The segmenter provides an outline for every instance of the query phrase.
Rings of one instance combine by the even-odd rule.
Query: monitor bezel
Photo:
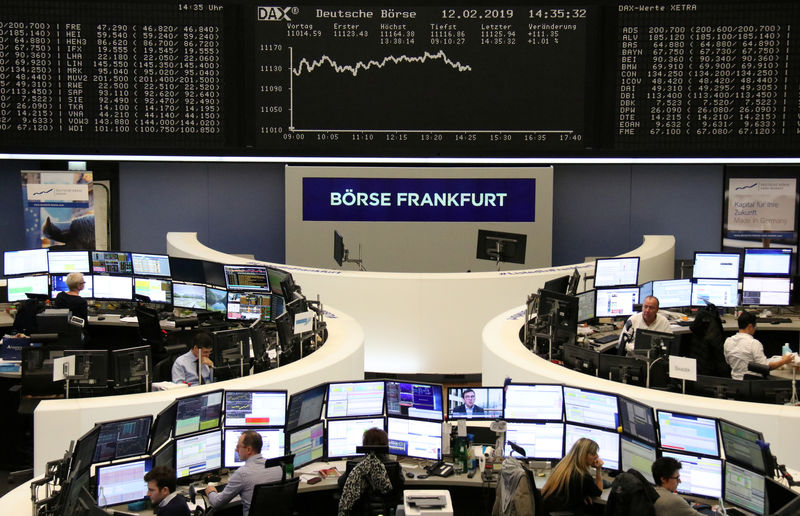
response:
[[[627,287],[619,287],[597,288],[595,289],[595,318],[616,318],[629,317],[635,313],[634,305],[641,301],[639,298],[639,286]],[[615,314],[599,314],[598,305],[600,298],[599,292],[616,291],[623,291],[621,290],[636,291],[636,301],[631,304],[630,312]]]
[[[76,444],[71,456],[70,467],[71,475],[75,477],[79,476],[90,469],[94,462],[94,457],[100,432],[100,428],[99,424],[95,424],[92,428],[81,436],[76,442]],[[86,443],[91,443],[91,451],[90,459],[87,464],[81,464],[77,470],[75,463],[77,452],[85,446],[89,445]]]
[[[527,420],[521,421],[509,421],[508,424],[519,425],[530,425],[534,426],[555,425],[561,425],[561,453],[560,457],[548,457],[541,455],[528,455],[526,459],[539,460],[550,460],[557,461],[562,459],[565,453],[564,449],[565,445],[565,423],[562,421],[531,421]],[[504,444],[504,456],[506,448],[508,445],[508,434],[506,433],[504,437],[503,446]],[[528,450],[524,451],[528,454]]]
[[[621,417],[620,415],[620,425],[622,428],[622,434],[627,435],[637,440],[643,441],[651,446],[658,448],[659,446],[659,434],[658,421],[656,417],[655,410],[652,406],[639,402],[628,396],[618,395],[618,413],[622,414],[620,403],[623,399],[628,402],[647,408],[650,412],[653,422],[654,440],[652,443],[648,443],[646,439],[633,434],[628,430],[626,430]]]
[[[604,288],[627,287],[638,287],[639,269],[640,269],[641,261],[639,256],[619,256],[621,257],[595,258],[593,288]],[[617,284],[609,285],[597,283],[597,270],[598,264],[603,262],[618,261],[620,260],[635,260],[636,264],[636,277],[632,283]]]
[[[223,264],[223,270],[225,277],[225,284],[226,290],[238,292],[245,291],[259,292],[265,294],[270,294],[271,292],[268,273],[268,268],[266,265],[246,264]],[[228,282],[228,275],[229,269],[234,269],[237,268],[246,268],[263,270],[266,283],[266,289],[261,289],[252,285],[244,286],[231,286]]]
[[[11,299],[8,290],[10,287],[10,282],[14,282],[28,278],[44,278],[46,286],[46,292],[39,292],[31,291],[26,293],[45,295],[50,298],[51,294],[49,274],[32,274],[28,275],[22,275],[6,278],[7,300],[10,303],[15,303],[27,300],[28,299],[27,295],[23,294],[23,297],[19,298]]]
[[[728,498],[727,479],[728,467],[732,466],[752,474],[757,477],[761,477],[766,484],[766,479],[764,474],[740,465],[736,463],[725,460],[722,469],[722,498],[725,502],[735,506],[749,513],[752,512],[752,509],[746,508],[733,501]],[[756,512],[756,516],[763,516],[767,515],[768,499],[765,485],[763,494],[764,496],[762,508],[760,513]]]
[[[222,428],[222,423],[224,419],[224,404],[225,398],[224,393],[224,389],[216,389],[200,393],[181,397],[175,399],[176,405],[174,422],[172,432],[173,438],[177,439],[197,434],[213,431]],[[177,431],[177,421],[178,410],[181,402],[188,399],[211,395],[217,393],[221,393],[220,411],[218,425],[214,428],[208,428],[200,429],[190,432],[183,433],[179,435]]]
[[[563,384],[547,383],[512,382],[510,382],[504,387],[503,406],[503,419],[507,421],[539,421],[543,422],[550,421],[564,421],[564,410],[565,412],[564,399]],[[523,418],[514,418],[508,417],[506,413],[507,409],[508,393],[508,388],[513,386],[531,387],[536,386],[544,386],[557,387],[561,389],[561,407],[559,419],[545,419]]]
[[[148,449],[148,453],[153,455],[162,447],[171,440],[175,425],[175,420],[177,412],[177,400],[173,400],[163,409],[156,415],[152,424]],[[166,439],[156,445],[154,439],[155,439],[156,425],[162,416],[165,418],[169,418],[169,430]]]
[[[693,279],[740,279],[742,275],[743,257],[742,253],[738,252],[707,251],[695,251],[694,253],[692,265],[692,273],[691,278]],[[738,256],[739,260],[737,270],[738,274],[735,278],[722,276],[695,276],[695,266],[698,255],[716,255],[721,256],[725,255]]]
[[[272,295],[270,292],[266,292],[247,290],[226,289],[225,304],[226,306],[225,319],[230,322],[245,323],[257,320],[263,320],[270,323],[273,319],[272,314]],[[270,317],[266,318],[260,315],[258,318],[230,318],[230,304],[231,306],[230,295],[249,295],[254,294],[260,296],[265,296],[269,298],[269,304],[260,306],[269,306]]]
[[[706,303],[698,304],[694,304],[694,297],[695,299],[694,290],[696,285],[700,284],[699,281],[705,281],[703,280],[714,281],[723,281],[734,282],[736,285],[736,300],[734,304],[729,304],[723,305],[719,304],[715,304],[716,307],[733,308],[739,306],[740,298],[741,297],[740,293],[739,284],[740,280],[731,278],[693,278],[692,283],[692,307],[704,307],[709,305]]]
[[[133,274],[135,276],[147,277],[164,278],[171,278],[171,265],[169,262],[169,256],[165,254],[148,253],[130,252],[131,258]],[[134,257],[135,256],[166,258],[167,262],[170,271],[165,274],[161,273],[143,272],[137,272]]]
[[[623,441],[626,441],[641,445],[650,449],[652,449],[654,457],[657,459],[659,455],[659,450],[657,445],[648,443],[645,441],[623,432],[624,433],[620,433],[619,446],[620,455],[619,459],[619,463],[620,471],[625,471],[623,463]],[[652,477],[652,471],[650,471],[648,475]]]
[[[327,460],[344,460],[350,458],[361,457],[365,455],[355,452],[354,454],[346,455],[338,455],[334,456],[330,455],[330,448],[329,444],[330,434],[330,423],[339,424],[346,421],[361,420],[377,420],[379,419],[383,421],[383,425],[379,428],[385,431],[387,430],[387,421],[385,416],[373,416],[371,417],[354,417],[338,418],[326,420],[325,443],[324,443],[326,454],[325,456]]]
[[[264,424],[262,423],[249,425],[247,424],[231,424],[231,427],[244,430],[252,428],[268,429],[283,428],[286,426],[288,403],[288,391],[284,389],[225,389],[223,400],[223,412],[225,415],[225,425],[226,429],[228,425],[228,393],[252,393],[275,394],[283,394],[284,399],[283,420],[283,424]]]
[[[132,277],[134,275],[133,268],[132,253],[128,251],[104,250],[92,250],[89,255],[90,261],[90,265],[91,273],[95,275],[118,276]],[[93,268],[94,257],[94,253],[106,253],[123,254],[127,254],[128,260],[131,264],[131,272],[122,272],[94,271]]]
[[[326,382],[291,394],[287,402],[287,408],[286,423],[285,427],[287,432],[305,427],[323,419],[323,413],[325,412],[327,399],[328,387],[328,383]],[[318,416],[310,421],[306,421],[301,424],[290,426],[289,413],[290,415],[293,400],[296,400],[300,396],[315,390],[316,389],[322,389],[322,402],[321,402]]]
[[[134,289],[133,276],[120,274],[93,274],[93,299],[100,300],[125,301],[133,301]],[[130,281],[130,290],[131,294],[130,297],[97,297],[97,279],[101,277],[120,279],[126,279]]]
[[[718,418],[708,417],[688,413],[671,411],[660,409],[656,409],[656,422],[658,426],[658,447],[663,450],[690,455],[700,456],[710,458],[721,459],[719,442],[720,440]],[[663,445],[660,419],[659,415],[662,413],[668,413],[673,415],[693,417],[712,421],[716,436],[715,444],[717,448],[716,454],[708,454],[692,450],[677,451]]]
[[[72,272],[79,272],[83,274],[93,274],[91,263],[91,250],[71,249],[58,249],[62,246],[52,247],[48,249],[48,267],[47,274],[68,274]],[[77,254],[81,253],[85,254],[87,261],[87,270],[82,270],[78,269],[67,271],[51,271],[50,257],[60,253],[73,253]]]
[[[243,427],[235,426],[227,427],[222,428],[222,468],[233,469],[237,469],[244,466],[245,461],[242,461],[238,466],[235,463],[227,464],[227,458],[228,432],[236,432],[237,438],[236,440],[238,445],[238,437],[243,432],[249,431],[277,433],[281,434],[279,439],[283,445],[283,453],[273,456],[269,456],[263,455],[263,447],[262,450],[262,456],[268,460],[272,458],[285,456],[286,446],[286,434],[283,427],[268,427],[264,426],[256,427]],[[263,443],[263,435],[262,437],[262,445]]]
[[[759,276],[749,275],[742,277],[742,286],[740,290],[740,302],[742,306],[791,306],[792,299],[791,298],[792,291],[791,276],[775,276],[761,275]],[[748,279],[759,280],[773,279],[785,281],[788,285],[788,288],[786,292],[787,298],[785,303],[756,303],[758,304],[745,303],[744,295],[745,287],[745,283]]]
[[[439,430],[440,443],[439,450],[439,456],[436,458],[426,457],[419,455],[406,454],[398,453],[390,447],[389,449],[389,453],[401,457],[407,457],[420,459],[437,461],[442,460],[444,456],[443,449],[443,441],[441,433],[441,422],[433,420],[412,417],[396,416],[385,416],[385,425],[384,430],[389,436],[389,422],[391,418],[400,421],[413,421],[438,426]],[[389,441],[391,441],[391,437],[389,437]]]
[[[183,283],[198,284],[205,284],[205,272],[203,268],[202,261],[197,259],[172,256],[169,256],[170,262],[170,271],[173,282],[178,281]],[[194,272],[195,275],[185,274],[188,263],[198,270],[188,272]],[[177,267],[175,267],[176,264],[181,264]],[[177,268],[178,270],[178,274],[175,273]]]
[[[789,277],[792,275],[792,262],[793,254],[791,248],[774,248],[752,247],[744,248],[744,254],[742,260],[741,276],[762,276]],[[759,272],[747,272],[745,269],[745,265],[747,261],[748,251],[752,254],[759,254],[754,251],[775,251],[780,249],[781,253],[773,253],[776,254],[787,254],[783,251],[789,250],[789,263],[786,272],[769,272],[765,273]]]
[[[605,430],[613,431],[617,431],[621,423],[619,412],[619,396],[615,393],[610,393],[593,389],[587,389],[582,387],[571,385],[563,385],[563,389],[564,421],[566,423]],[[616,408],[616,417],[614,426],[610,427],[595,425],[589,423],[573,421],[570,420],[567,410],[567,394],[566,389],[575,389],[582,392],[605,396],[614,398],[614,405]]]
[[[605,428],[589,425],[564,421],[564,442],[563,447],[565,456],[569,452],[567,444],[567,432],[569,426],[580,428],[585,428],[594,431],[603,432],[615,436],[617,440],[616,453],[617,468],[613,468],[604,464],[601,469],[612,471],[620,472],[621,464],[621,434],[616,431],[616,429],[612,430]],[[605,454],[600,454],[601,458]]]
[[[659,300],[659,308],[682,308],[691,306],[692,298],[692,291],[693,283],[691,279],[687,278],[679,278],[681,279],[659,280],[652,281],[652,296]],[[689,287],[688,299],[686,303],[680,304],[664,304],[661,298],[655,295],[656,285],[662,283],[686,283]],[[641,295],[641,287],[639,299],[640,303],[644,300]]]
[[[384,379],[384,395],[385,415],[388,417],[392,417],[416,419],[441,422],[445,420],[445,411],[444,386],[441,384],[422,382],[410,381],[406,381],[398,379]],[[388,384],[390,383],[419,385],[423,386],[437,388],[439,389],[439,397],[441,404],[440,416],[438,419],[421,416],[414,416],[399,414],[393,414],[389,412],[388,399]]]
[[[152,280],[164,282],[168,284],[169,288],[167,292],[169,293],[169,301],[154,300],[151,297],[149,303],[157,304],[167,306],[173,306],[173,283],[170,277],[155,277],[137,276],[133,276],[133,292],[134,296],[141,295],[145,295],[136,293],[136,281],[140,279],[152,281]]]
[[[386,388],[384,380],[356,380],[358,381],[344,382],[328,382],[325,400],[326,401],[325,412],[325,417],[327,420],[348,419],[367,418],[384,417],[386,404]],[[331,403],[330,405],[331,394],[330,389],[336,385],[361,384],[365,383],[379,383],[383,384],[383,399],[381,405],[381,413],[352,415],[332,416],[330,414]]]
[[[209,312],[216,313],[222,313],[227,315],[227,290],[223,288],[211,285],[203,285],[205,288],[205,310]],[[224,293],[223,298],[223,303],[225,307],[223,311],[217,310],[210,308],[209,303],[209,291],[213,290],[220,291]]]
[[[450,420],[483,421],[492,421],[499,418],[502,418],[504,413],[504,391],[503,387],[486,386],[469,386],[465,385],[461,386],[455,385],[447,386],[447,403],[446,418],[449,422]],[[497,391],[500,395],[500,414],[493,417],[487,414],[469,417],[453,414],[449,407],[449,403],[451,390],[463,391],[467,389],[475,390],[482,389],[489,391]],[[444,395],[444,385],[443,387],[443,397]]]
[[[143,462],[145,466],[145,475],[152,469],[154,461],[153,457],[147,456],[147,457],[105,464],[96,466],[95,471],[96,482],[95,483],[95,492],[96,498],[99,502],[101,493],[100,492],[101,487],[100,480],[101,472],[109,468],[127,465],[128,464],[134,464],[138,462]],[[141,498],[127,499],[119,501],[103,506],[97,505],[100,507],[107,507],[115,505],[119,505],[137,501],[144,499],[148,495],[144,494]],[[146,489],[147,482],[143,481]]]
[[[593,288],[580,293],[579,293],[574,296],[578,299],[577,323],[582,323],[596,319],[596,304],[597,294],[596,289]],[[592,308],[592,314],[590,317],[581,319],[580,314],[580,304],[581,297],[587,297],[591,296],[592,300],[591,304]]]
[[[724,485],[724,467],[723,469],[724,460],[719,457],[715,457],[701,454],[681,452],[662,448],[659,445],[658,452],[658,457],[664,457],[664,452],[672,455],[676,455],[680,457],[688,457],[698,459],[715,460],[719,462],[720,478],[720,495],[723,495]],[[681,490],[681,486],[679,483],[677,490],[678,493],[705,498],[709,498],[708,494],[697,493],[686,490]],[[681,459],[675,459],[682,463]]]
[[[176,478],[179,483],[185,479],[189,479],[196,475],[200,475],[218,470],[224,467],[223,464],[224,459],[223,454],[224,451],[223,446],[223,430],[221,427],[213,430],[198,432],[190,434],[185,434],[173,439],[175,447],[174,465],[175,465]],[[218,467],[204,470],[199,472],[191,473],[187,475],[181,476],[178,468],[177,455],[180,441],[187,439],[195,438],[206,435],[210,435],[213,434],[217,434],[220,445],[220,463]]]
[[[49,248],[35,248],[33,249],[28,249],[10,250],[4,251],[3,262],[3,276],[7,278],[17,276],[27,276],[45,273],[49,273],[49,261],[48,257],[49,253]],[[10,254],[21,254],[26,265],[35,263],[26,256],[30,255],[39,254],[44,254],[44,261],[45,263],[43,268],[36,268],[26,269],[22,272],[9,272],[7,268],[8,266],[7,256]]]
[[[130,453],[117,456],[116,447],[115,448],[115,455],[112,459],[94,461],[94,455],[93,458],[93,463],[102,463],[120,460],[133,457],[139,457],[148,454],[151,430],[153,426],[154,418],[152,414],[148,414],[146,415],[129,418],[124,418],[97,423],[97,426],[100,427],[100,433],[98,433],[98,441],[104,425],[118,424],[130,421],[147,419],[149,421],[149,425],[147,429],[147,435],[145,447],[140,453]],[[97,444],[95,450],[95,456],[97,453]]]
[[[203,284],[183,281],[173,280],[172,283],[172,300],[174,308],[180,308],[186,310],[203,310],[206,305],[207,301],[206,290],[207,286]],[[203,297],[204,300],[203,307],[188,307],[175,304],[176,295],[175,294],[175,287],[176,285],[202,288],[204,296]]]
[[[313,458],[308,461],[294,464],[295,469],[299,468],[317,461],[326,459],[328,457],[327,452],[327,427],[324,420],[319,419],[295,428],[291,430],[284,429],[286,442],[283,449],[296,456],[298,455],[291,449],[291,435],[297,432],[306,430],[316,425],[322,425],[322,456],[319,458]]]

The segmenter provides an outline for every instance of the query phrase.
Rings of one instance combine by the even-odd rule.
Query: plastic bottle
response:
[[[97,503],[99,507],[103,507],[107,506],[107,500],[104,494],[103,488],[101,485],[98,489],[98,496]]]
[[[782,348],[782,355],[784,356],[792,353],[791,347],[790,347],[789,343],[785,343]]]

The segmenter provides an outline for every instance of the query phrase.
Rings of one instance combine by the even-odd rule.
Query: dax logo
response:
[[[290,7],[281,7],[259,6],[257,9],[257,17],[258,21],[291,21],[290,14],[293,13],[297,13],[298,9]]]

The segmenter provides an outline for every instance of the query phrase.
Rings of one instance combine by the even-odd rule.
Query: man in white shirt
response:
[[[618,343],[618,347],[620,354],[625,354],[626,351],[633,351],[634,347],[635,330],[642,329],[667,333],[672,333],[671,326],[665,317],[658,314],[659,308],[659,300],[654,296],[647,296],[644,300],[642,306],[642,312],[634,314],[627,320],[620,335]]]
[[[725,360],[731,368],[731,375],[733,379],[741,380],[748,371],[748,364],[752,362],[769,366],[770,370],[775,369],[794,360],[795,354],[788,354],[782,357],[768,361],[764,353],[763,346],[754,336],[757,319],[755,315],[749,312],[743,311],[738,319],[739,332],[724,341],[724,352]]]

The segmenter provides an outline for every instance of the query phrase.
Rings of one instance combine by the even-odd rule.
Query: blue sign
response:
[[[535,194],[536,180],[531,178],[495,179],[467,179],[351,178],[332,178],[304,177],[303,182],[303,221],[374,221],[423,222],[535,222]]]

